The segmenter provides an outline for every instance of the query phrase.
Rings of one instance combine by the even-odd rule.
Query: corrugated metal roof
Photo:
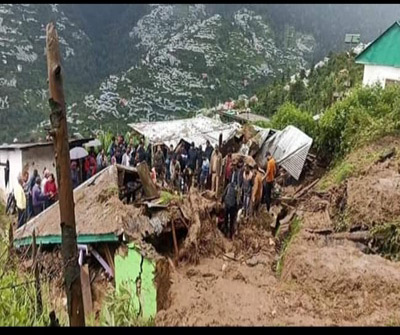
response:
[[[297,180],[298,180],[302,171],[308,152],[311,147],[313,139],[294,126],[287,126],[283,131],[278,131],[265,142],[256,159],[258,164],[262,167],[264,167],[266,163],[266,158],[265,156],[268,151],[272,154],[278,164],[282,166],[285,170]]]
[[[23,149],[41,146],[44,146],[53,145],[53,141],[48,141],[44,142],[38,142],[22,143],[4,144],[0,145],[0,150],[6,150]],[[89,138],[85,139],[70,139],[69,142],[71,144],[77,142],[83,142],[92,140],[94,138]]]
[[[219,120],[200,115],[200,116],[194,118],[168,121],[148,122],[128,124],[129,126],[142,135],[149,139],[153,143],[163,143],[168,146],[172,144],[175,148],[182,139],[189,143],[194,142],[196,146],[205,145],[208,139],[213,146],[219,143],[219,135],[223,133],[223,140],[226,141],[233,137],[238,129],[240,128],[240,124],[236,123],[232,123],[226,124]]]
[[[400,22],[398,20],[392,25],[376,39],[356,57],[356,63],[372,65],[380,65],[387,66],[400,67]]]

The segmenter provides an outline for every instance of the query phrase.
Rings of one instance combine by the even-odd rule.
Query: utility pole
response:
[[[68,311],[70,326],[85,326],[84,310],[81,286],[80,273],[80,268],[78,262],[78,255],[76,231],[73,192],[70,168],[70,160],[68,134],[61,68],[61,57],[59,47],[58,35],[53,22],[49,23],[46,28],[46,42],[47,64],[48,73],[50,114],[51,127],[50,134],[53,139],[56,163],[56,168],[59,192],[60,223],[62,236],[62,243],[61,248],[64,265],[64,276],[68,307]]]

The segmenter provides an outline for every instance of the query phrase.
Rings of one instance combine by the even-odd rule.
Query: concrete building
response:
[[[356,57],[356,63],[364,65],[363,86],[369,86],[379,83],[383,88],[388,84],[400,83],[400,22],[398,20],[391,26]]]
[[[17,177],[20,172],[27,170],[31,176],[34,169],[37,169],[41,177],[44,169],[47,168],[56,177],[53,143],[51,142],[37,142],[35,143],[17,143],[0,145],[0,199],[6,201],[7,194],[14,189],[14,186],[17,182]],[[91,139],[79,139],[75,140],[70,140],[70,148],[77,146],[82,146],[82,144],[87,142]],[[6,168],[7,160],[9,163],[9,179],[6,187]]]

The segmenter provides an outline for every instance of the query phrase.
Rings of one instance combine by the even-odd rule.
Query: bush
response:
[[[279,108],[276,114],[272,117],[271,124],[272,128],[283,130],[286,126],[291,125],[295,126],[307,134],[311,137],[314,137],[316,130],[316,123],[310,114],[306,112],[300,110],[290,103],[285,103]]]
[[[370,142],[382,136],[391,134],[397,132],[400,128],[399,115],[400,117],[400,87],[394,86],[383,89],[378,86],[373,87],[357,87],[348,97],[343,100],[338,102],[328,109],[320,119],[316,141],[317,147],[320,155],[328,159],[341,157],[357,146]]]
[[[150,326],[154,325],[154,320],[143,320],[138,316],[132,303],[132,284],[125,283],[127,284],[121,286],[119,290],[113,291],[106,296],[101,312],[100,323],[101,326]]]

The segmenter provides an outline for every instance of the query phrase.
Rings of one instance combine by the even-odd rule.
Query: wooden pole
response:
[[[8,259],[9,261],[12,257],[13,253],[13,226],[12,222],[10,222],[9,229],[9,233],[8,238],[9,236],[8,254]]]
[[[32,251],[33,265],[35,280],[36,299],[37,309],[37,315],[41,314],[43,309],[40,282],[39,275],[39,271],[37,259],[37,249],[36,242],[35,231],[34,229],[32,236]]]
[[[174,264],[176,267],[178,264],[179,251],[178,247],[176,233],[175,228],[174,221],[172,221],[171,226],[172,230],[173,242],[175,251]]]
[[[56,163],[56,168],[59,192],[60,223],[62,236],[62,243],[61,247],[64,264],[64,276],[68,307],[68,311],[70,326],[85,326],[84,310],[80,276],[80,268],[78,262],[78,255],[72,182],[71,178],[68,136],[61,67],[61,57],[59,48],[58,35],[56,31],[54,23],[49,23],[46,28],[46,40],[47,62],[49,89],[50,98],[49,102],[51,110],[50,114],[51,128],[50,134],[53,139]]]

